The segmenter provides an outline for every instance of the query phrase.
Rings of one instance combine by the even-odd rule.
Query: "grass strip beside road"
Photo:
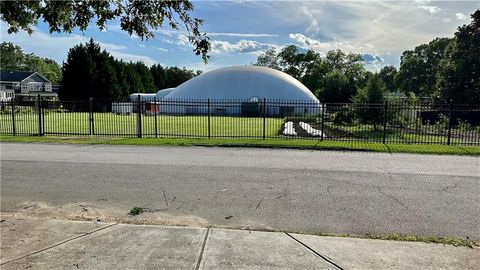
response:
[[[171,138],[113,138],[91,137],[66,137],[46,136],[42,137],[34,136],[0,136],[0,142],[39,143],[74,144],[94,144],[117,145],[133,145],[156,146],[194,146],[245,147],[268,148],[285,148],[294,149],[327,150],[362,151],[392,153],[436,154],[467,155],[480,155],[480,146],[455,146],[428,144],[385,144],[379,143],[357,142],[305,140],[289,139],[247,139],[213,138],[209,139]]]

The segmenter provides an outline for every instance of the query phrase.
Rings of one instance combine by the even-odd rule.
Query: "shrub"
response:
[[[337,112],[333,114],[332,119],[333,123],[336,124],[351,124],[353,123],[355,118],[355,114],[353,110],[352,110],[348,107],[343,107],[342,109]]]

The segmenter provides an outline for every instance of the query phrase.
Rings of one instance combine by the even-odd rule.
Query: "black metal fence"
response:
[[[312,101],[284,100],[169,100],[145,99],[139,96],[135,101],[119,101],[100,99],[78,100],[49,100],[38,97],[31,100],[17,101],[13,100],[0,102],[0,135],[33,135],[147,137],[225,138],[334,140],[391,143],[417,143],[463,145],[480,145],[480,106],[451,104],[441,105],[428,101],[395,100],[379,104],[357,104],[353,103],[331,104]]]

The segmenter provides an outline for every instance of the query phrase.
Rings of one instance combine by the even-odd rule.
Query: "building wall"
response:
[[[176,100],[163,100],[159,102],[159,113],[178,115],[207,115],[209,111],[211,115],[241,116],[246,114],[245,109],[242,105],[242,102],[214,101],[210,102],[210,109],[205,102],[180,101]],[[317,115],[321,114],[321,103],[309,102],[303,104],[295,102],[285,102],[279,103],[275,102],[269,103],[267,101],[265,114],[269,117],[294,116]],[[250,115],[253,116],[263,116],[263,105],[261,101],[258,105],[258,111],[256,115]],[[251,113],[251,110],[246,113]]]
[[[12,100],[15,96],[15,94],[13,90],[0,89],[0,102],[3,102]]]

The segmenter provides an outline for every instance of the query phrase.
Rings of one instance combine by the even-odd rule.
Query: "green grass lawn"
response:
[[[142,124],[142,136],[155,136],[155,134],[162,136],[208,137],[209,133],[208,116],[183,116],[157,115],[155,124],[155,116],[142,116],[141,120]],[[210,116],[210,135],[213,137],[230,137],[234,136],[245,137],[263,137],[263,118],[247,117],[236,117]],[[46,134],[67,134],[90,135],[89,113],[68,113],[50,112],[44,114],[43,121],[43,132]],[[94,113],[94,122],[93,133],[96,135],[115,135],[127,137],[137,135],[137,114],[125,115],[119,115],[111,113]],[[38,134],[38,116],[34,113],[19,113],[15,115],[16,133],[25,135]],[[283,122],[281,118],[267,118],[265,121],[265,137],[275,137],[277,136]],[[13,120],[11,115],[3,114],[0,117],[0,133],[4,134],[13,132]]]
[[[395,153],[437,154],[472,155],[480,155],[480,146],[455,146],[424,144],[389,144],[360,142],[328,141],[292,139],[278,139],[268,138],[264,140],[260,139],[222,138],[187,138],[123,138],[101,137],[86,137],[30,136],[0,136],[0,142],[44,143],[79,144],[131,145],[160,146],[202,146],[241,147],[272,148],[306,149],[317,150],[337,150],[360,151]]]
[[[309,140],[298,137],[289,138],[278,134],[283,124],[283,118],[265,118],[265,136],[268,140],[257,140],[263,138],[264,119],[260,117],[242,117],[210,116],[210,138],[217,138],[238,137],[226,140],[193,140],[187,139],[183,141],[164,139],[156,141],[145,139],[130,141],[126,139],[104,140],[110,144],[141,144],[206,145],[272,147],[287,147],[321,149],[338,149],[361,150],[388,152],[411,152],[469,154],[476,153],[476,148],[462,147],[455,148],[447,146],[426,144],[446,144],[446,137],[423,134],[414,134],[391,129],[386,132],[386,145],[381,144],[383,140],[383,131],[374,131],[371,125],[333,125],[333,123],[325,123],[326,134],[329,138],[321,143],[318,138]],[[187,116],[157,115],[156,120],[154,116],[142,116],[142,137],[150,138],[155,136],[162,137],[209,138],[208,117],[203,115]],[[90,135],[89,113],[66,113],[49,111],[43,117],[43,131],[45,135],[51,135],[66,136],[71,135],[86,136]],[[92,134],[103,137],[137,137],[137,114],[119,115],[112,113],[94,113],[94,125]],[[38,116],[33,110],[15,114],[15,126],[17,135],[38,135]],[[12,116],[8,114],[0,114],[0,134],[7,134],[12,133]],[[78,142],[103,143],[101,139],[87,138],[80,138]],[[328,128],[346,131],[339,134],[330,133]],[[453,144],[462,142],[455,138],[451,139]],[[23,140],[4,137],[4,140]],[[424,144],[404,145],[408,143],[422,143]],[[340,142],[343,140],[355,142]],[[62,142],[68,140],[60,138]]]

